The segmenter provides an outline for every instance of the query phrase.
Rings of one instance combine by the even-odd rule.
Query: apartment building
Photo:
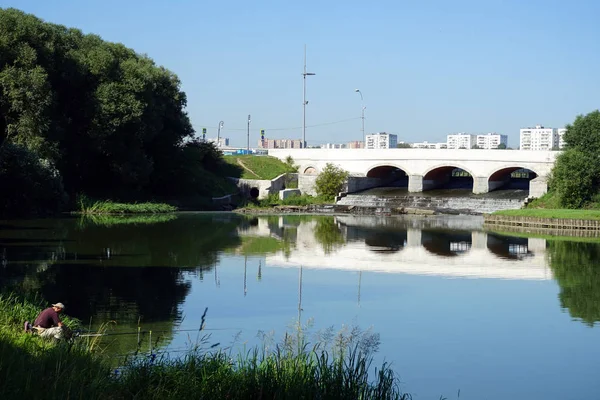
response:
[[[564,138],[564,134],[566,133],[567,129],[565,128],[559,128],[558,130],[557,128],[558,140],[558,148],[560,149],[564,149],[565,145]]]
[[[464,133],[453,134],[447,135],[447,149],[470,149],[477,143],[477,139],[476,135]]]
[[[507,135],[503,135],[495,133],[488,133],[486,134],[481,134],[476,136],[476,144],[478,148],[483,149],[496,149],[500,144],[504,144],[505,149],[508,145]]]
[[[554,128],[547,128],[541,125],[537,125],[533,128],[524,128],[520,129],[520,143],[519,150],[534,150],[538,151],[543,150],[551,150],[559,147],[559,139],[558,130]]]
[[[268,149],[275,149],[302,148],[302,139],[269,139],[265,138],[264,140],[258,140],[258,147]]]
[[[366,149],[384,149],[397,148],[397,135],[384,132],[380,132],[375,134],[366,135]]]

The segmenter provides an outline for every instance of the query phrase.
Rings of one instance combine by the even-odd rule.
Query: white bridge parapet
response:
[[[347,171],[353,176],[376,177],[376,171],[382,167],[391,167],[401,169],[408,177],[408,192],[419,192],[432,188],[444,182],[452,168],[460,168],[473,176],[473,193],[486,193],[502,186],[510,177],[510,173],[519,169],[526,169],[535,173],[537,177],[530,182],[530,195],[537,198],[547,192],[547,179],[560,152],[556,151],[494,150],[472,149],[451,150],[445,149],[269,149],[268,154],[282,160],[290,156],[299,167],[299,174],[318,175],[327,163],[332,163]]]

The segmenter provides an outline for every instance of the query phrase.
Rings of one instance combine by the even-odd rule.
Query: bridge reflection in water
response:
[[[553,278],[546,256],[546,239],[503,236],[483,231],[479,217],[389,218],[349,216],[325,217],[333,221],[332,226],[344,240],[336,240],[334,245],[325,246],[319,234],[319,220],[312,219],[294,223],[295,239],[290,251],[266,255],[266,266],[317,268],[394,273],[456,277],[528,280],[547,280]],[[244,234],[281,235],[286,229],[285,217],[280,217],[277,224],[271,219],[269,223],[260,218],[253,231]]]

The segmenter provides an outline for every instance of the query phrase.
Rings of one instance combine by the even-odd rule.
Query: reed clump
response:
[[[372,368],[373,352],[378,347],[378,336],[351,330],[334,335],[330,332],[321,336],[312,345],[301,329],[286,335],[280,343],[274,345],[264,338],[263,344],[233,356],[232,351],[194,345],[183,357],[171,357],[166,353],[139,354],[124,361],[118,370],[113,369],[95,340],[91,342],[82,338],[67,342],[52,342],[22,332],[22,320],[33,318],[41,308],[34,302],[24,301],[13,295],[0,295],[0,306],[4,312],[0,319],[0,399],[24,398],[57,399],[73,398],[90,399],[179,399],[183,398],[206,399],[383,399],[410,399],[409,395],[400,393],[397,377],[386,362],[379,368]],[[76,330],[78,321],[64,317],[65,321]]]

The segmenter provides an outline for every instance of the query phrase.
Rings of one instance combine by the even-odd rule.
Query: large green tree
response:
[[[0,146],[8,143],[23,146],[40,158],[46,160],[58,169],[68,193],[74,194],[82,192],[103,197],[134,197],[153,195],[175,195],[172,181],[184,167],[181,163],[190,157],[182,157],[194,132],[185,110],[187,99],[181,88],[181,83],[175,74],[157,65],[147,56],[138,54],[120,44],[105,42],[96,35],[84,34],[79,30],[48,23],[15,9],[0,9]]]
[[[561,206],[568,208],[580,208],[588,202],[598,193],[600,180],[600,111],[596,110],[586,115],[579,115],[572,124],[568,125],[564,138],[566,146],[565,151],[557,157],[550,182],[550,189],[556,192]]]

